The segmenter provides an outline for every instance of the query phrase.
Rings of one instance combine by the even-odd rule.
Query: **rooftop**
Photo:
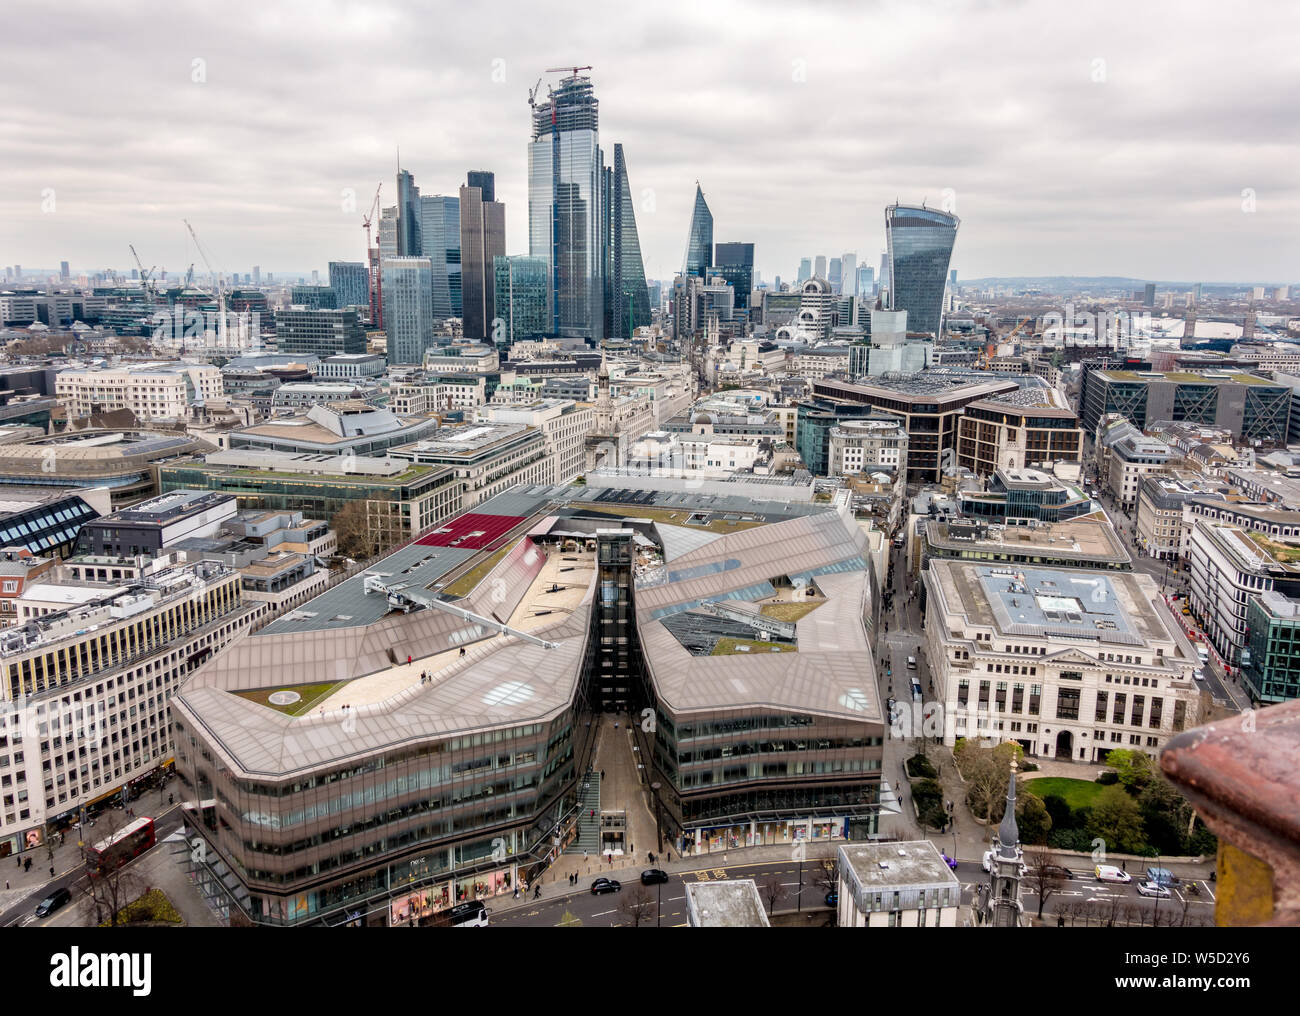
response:
[[[695,927],[718,928],[751,927],[769,927],[769,921],[756,885],[752,879],[733,879],[729,880],[698,882],[684,881],[690,924]]]
[[[871,843],[856,842],[840,845],[839,852],[842,867],[846,867],[856,884],[867,891],[891,890],[904,887],[957,887],[959,881],[933,843],[927,840]]]

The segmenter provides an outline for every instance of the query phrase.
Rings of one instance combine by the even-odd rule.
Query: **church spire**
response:
[[[998,830],[998,836],[1001,853],[1004,857],[1014,857],[1019,844],[1019,835],[1015,816],[1016,804],[1016,776],[1017,772],[1016,757],[1014,753],[1011,760],[1010,775],[1007,798],[1006,809]]]

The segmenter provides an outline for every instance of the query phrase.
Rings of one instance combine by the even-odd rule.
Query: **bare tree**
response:
[[[632,927],[639,927],[642,922],[648,920],[654,910],[655,900],[647,888],[639,885],[626,894],[621,901],[619,907],[620,912],[630,919]]]
[[[87,899],[94,912],[96,924],[108,923],[114,927],[122,923],[122,910],[149,888],[129,864],[130,859],[108,859],[97,862],[87,856],[86,876],[73,887]],[[115,836],[128,824],[120,810],[108,809],[97,824],[103,827],[101,842]]]
[[[775,903],[785,895],[785,888],[779,875],[773,874],[763,879],[758,886],[760,894],[768,902],[769,914],[774,912]]]
[[[1024,882],[1038,894],[1037,918],[1041,920],[1047,899],[1064,889],[1065,880],[1060,873],[1062,867],[1057,856],[1049,850],[1038,848],[1032,848],[1024,851],[1024,859],[1028,868]]]
[[[811,882],[820,889],[824,895],[831,892],[838,892],[839,884],[839,867],[838,854],[820,858],[813,866],[811,872]]]

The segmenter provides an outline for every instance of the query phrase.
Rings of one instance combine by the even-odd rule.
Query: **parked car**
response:
[[[665,884],[669,882],[669,876],[665,871],[655,868],[646,870],[641,873],[640,878],[642,885],[648,885]]]
[[[982,863],[983,869],[987,874],[993,872],[994,855],[992,851],[988,851],[984,855]],[[1028,866],[1022,861],[1020,867],[1021,878],[1028,874]]]
[[[1171,890],[1156,882],[1149,880],[1143,880],[1137,884],[1137,891],[1140,895],[1159,898],[1168,898],[1171,894]]]
[[[1050,877],[1056,877],[1064,879],[1070,879],[1074,877],[1070,869],[1060,865],[1052,864],[1044,864],[1043,869],[1045,874]]]
[[[1111,865],[1097,865],[1095,868],[1095,877],[1100,881],[1104,882],[1127,883],[1132,882],[1132,876],[1118,867]]]
[[[601,877],[593,881],[590,889],[591,893],[597,895],[616,892],[621,892],[622,885],[619,881]]]
[[[35,915],[42,918],[53,913],[71,901],[71,892],[66,888],[61,888],[54,891],[36,906]]]

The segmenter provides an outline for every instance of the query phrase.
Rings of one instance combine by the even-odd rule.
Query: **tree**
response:
[[[1042,849],[1029,849],[1024,852],[1024,860],[1028,868],[1024,882],[1038,894],[1037,918],[1042,919],[1044,906],[1050,897],[1062,891],[1065,881],[1059,871],[1061,865],[1055,853]]]
[[[1188,853],[1188,829],[1195,811],[1188,801],[1163,775],[1157,773],[1138,796],[1138,806],[1142,816],[1146,840],[1164,855],[1182,855]]]
[[[1052,830],[1063,829],[1069,829],[1073,827],[1073,812],[1065,798],[1058,795],[1053,794],[1043,797],[1043,803],[1051,821]]]
[[[954,746],[954,759],[960,767],[962,775],[967,782],[967,802],[976,817],[994,822],[1000,821],[1003,813],[1010,775],[1010,763],[1013,756],[1019,759],[1023,754],[1023,749],[1018,743],[1009,741],[990,748],[973,739],[965,739]]]
[[[655,899],[645,886],[639,885],[623,896],[619,907],[620,911],[631,920],[632,927],[637,927],[653,913],[655,905]]]
[[[1043,802],[1035,793],[1024,791],[1017,794],[1016,817],[1022,843],[1029,844],[1044,844],[1052,827],[1052,819]]]
[[[147,888],[142,879],[135,875],[133,865],[110,862],[95,864],[87,862],[87,875],[73,887],[74,893],[80,891],[94,912],[96,925],[108,922],[112,927],[121,924],[121,912],[126,905],[144,893]],[[97,824],[103,827],[102,840],[114,836],[128,824],[124,819],[124,813],[116,809],[108,809]]]
[[[1089,820],[1089,832],[1095,837],[1102,839],[1108,851],[1126,853],[1140,853],[1146,849],[1141,812],[1136,801],[1117,785],[1107,788],[1094,801]]]
[[[1151,758],[1142,751],[1130,749],[1116,749],[1109,752],[1106,763],[1116,770],[1120,784],[1135,793],[1148,785],[1155,776]]]
[[[379,545],[369,527],[366,502],[362,500],[354,500],[349,502],[333,516],[331,524],[337,535],[338,554],[358,560],[366,559],[379,551]]]
[[[780,875],[773,874],[766,877],[758,886],[761,897],[767,901],[770,914],[774,913],[775,903],[785,895],[785,888],[782,883]]]

